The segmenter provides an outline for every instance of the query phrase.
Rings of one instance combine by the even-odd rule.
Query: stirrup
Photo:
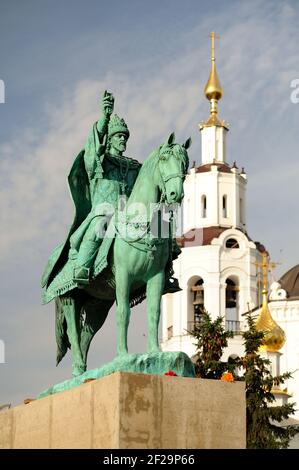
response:
[[[82,267],[84,266],[78,266],[80,267],[75,267],[73,273],[73,280],[80,284],[89,284],[90,278],[90,268]]]
[[[179,285],[178,279],[173,277],[171,277],[166,281],[164,289],[164,293],[174,293],[178,292],[182,290]]]

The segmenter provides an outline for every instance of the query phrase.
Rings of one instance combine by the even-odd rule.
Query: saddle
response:
[[[55,276],[48,286],[45,286],[42,297],[43,304],[45,304],[57,297],[63,295],[76,288],[80,288],[79,283],[74,280],[73,276],[76,260],[72,257],[68,257],[62,267]],[[108,229],[99,247],[92,271],[92,275],[91,282],[106,268],[108,267],[109,261],[108,257],[110,250],[113,245],[115,237],[115,230],[113,221],[111,221]]]

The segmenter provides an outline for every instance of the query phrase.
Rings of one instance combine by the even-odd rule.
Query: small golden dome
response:
[[[212,66],[209,78],[205,87],[204,92],[208,100],[220,100],[223,95],[223,91],[220,84],[216,70],[215,63],[215,58],[212,57]]]
[[[284,344],[286,339],[284,331],[282,329],[275,321],[272,317],[268,307],[267,293],[268,294],[267,290],[263,290],[263,302],[261,310],[258,318],[256,322],[256,329],[263,332],[265,336],[264,337],[262,346],[266,347],[268,351],[272,352],[276,352],[281,349]]]

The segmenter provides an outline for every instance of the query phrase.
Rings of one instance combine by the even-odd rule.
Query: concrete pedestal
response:
[[[82,385],[70,390],[52,395],[0,413],[0,448],[68,448],[161,449],[166,448],[179,449],[196,448],[200,449],[233,448],[245,448],[246,443],[245,391],[243,382],[232,383],[210,380],[118,372],[108,376]]]

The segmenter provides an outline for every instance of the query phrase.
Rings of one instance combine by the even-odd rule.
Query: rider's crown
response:
[[[129,130],[126,123],[125,123],[124,119],[120,118],[118,115],[114,114],[111,119],[108,125],[108,136],[110,137],[117,133],[123,133],[127,135],[128,138],[130,134]]]

